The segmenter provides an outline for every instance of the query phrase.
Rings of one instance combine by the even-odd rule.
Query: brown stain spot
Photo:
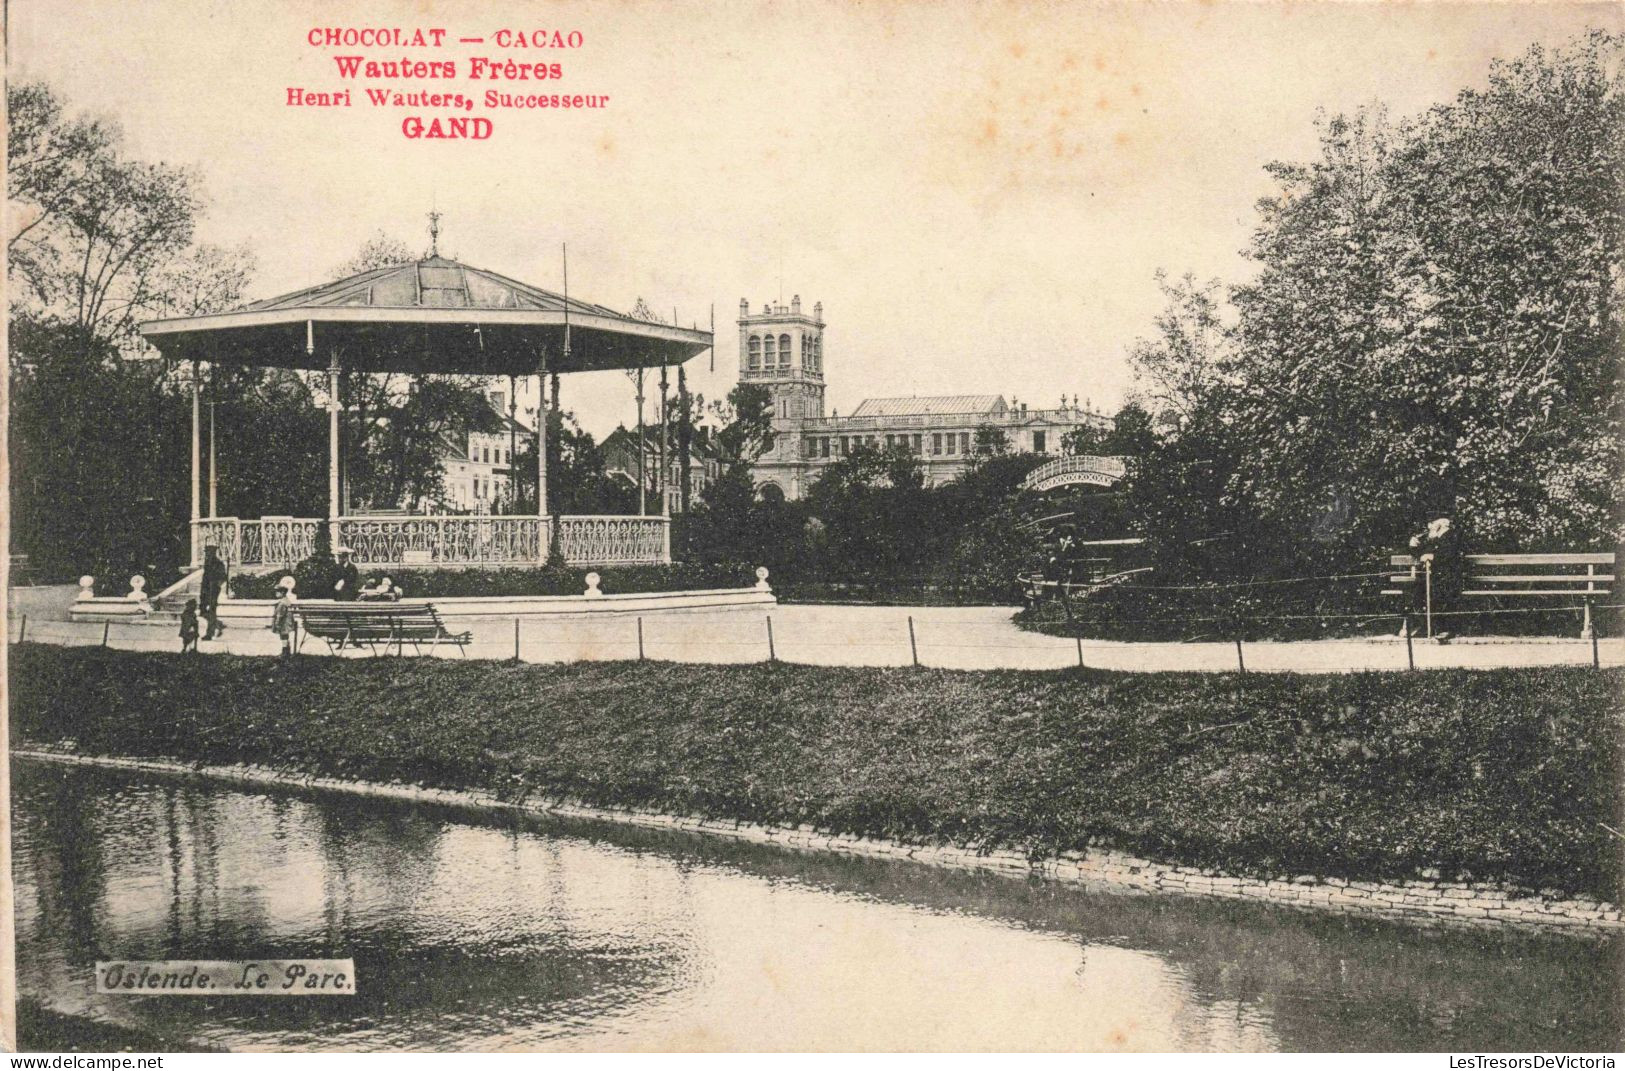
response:
[[[1130,92],[1132,96],[1139,97],[1142,93],[1142,88],[1137,82],[1130,85]]]
[[[1110,109],[1110,100],[1104,96],[1100,96],[1095,100],[1094,105],[1095,109],[1103,111]]]
[[[1437,52],[1433,49],[1428,49],[1426,53],[1426,59],[1431,62],[1437,58]]]
[[[1060,66],[1062,70],[1072,70],[1076,68],[1078,60],[1075,54],[1069,52],[1064,54]]]
[[[1123,131],[1119,131],[1113,138],[1114,144],[1120,147],[1124,147],[1128,146],[1131,140],[1127,132]]]
[[[1128,1040],[1127,1036],[1121,1028],[1115,1028],[1109,1032],[1106,1038],[1107,1043],[1115,1047],[1121,1047],[1126,1046]]]
[[[978,140],[985,144],[992,144],[998,138],[998,125],[993,119],[989,118],[983,124]]]
[[[1025,46],[1019,42],[1013,42],[1008,47],[1009,54],[1014,58],[1020,60],[1025,54]]]
[[[1104,57],[1098,53],[1093,56],[1092,62],[1094,69],[1098,72],[1104,72],[1106,68],[1106,62]]]
[[[617,145],[615,139],[611,136],[606,134],[599,139],[597,147],[599,153],[605,156],[614,156],[617,150]]]

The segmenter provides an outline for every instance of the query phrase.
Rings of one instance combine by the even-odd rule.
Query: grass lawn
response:
[[[981,672],[770,665],[710,666],[628,662],[539,666],[421,659],[305,659],[285,668],[274,659],[146,653],[27,644],[11,648],[13,745],[73,740],[80,751],[225,763],[249,761],[338,776],[493,789],[514,798],[539,791],[689,814],[819,826],[859,834],[993,846],[1022,845],[1039,855],[1101,843],[1155,858],[1253,874],[1402,879],[1423,870],[1619,899],[1621,878],[1625,802],[1625,671],[1558,668],[1309,675],[1124,674],[1093,670]]]

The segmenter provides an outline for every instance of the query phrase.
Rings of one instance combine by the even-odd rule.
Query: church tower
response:
[[[801,419],[824,416],[823,335],[822,303],[815,304],[810,316],[804,314],[798,294],[788,304],[765,304],[761,312],[753,315],[746,300],[740,299],[739,382],[766,386],[773,399],[774,424],[782,442],[792,440]]]

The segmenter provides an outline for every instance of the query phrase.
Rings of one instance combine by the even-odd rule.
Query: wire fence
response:
[[[1132,670],[1180,670],[1210,672],[1290,671],[1329,672],[1369,669],[1418,669],[1420,647],[1425,668],[1586,663],[1601,669],[1603,646],[1595,628],[1579,639],[1545,638],[1443,649],[1417,633],[1413,614],[1321,615],[1274,614],[1211,619],[1232,629],[1201,642],[1110,640],[1081,635],[1059,636],[1017,630],[1009,620],[980,620],[948,614],[917,615],[864,608],[799,607],[761,615],[740,611],[562,621],[513,617],[476,619],[467,645],[410,651],[388,642],[330,650],[321,640],[305,636],[300,654],[345,657],[421,654],[489,660],[544,662],[635,660],[734,664],[772,662],[832,665],[999,669],[1051,669],[1075,666]],[[179,638],[158,622],[107,622],[31,621],[25,614],[12,620],[9,641],[179,652]],[[1318,616],[1384,623],[1384,635],[1314,642],[1250,640],[1244,633],[1270,620],[1296,620]],[[281,642],[268,629],[237,626],[220,640],[204,644],[205,652],[250,655],[278,655]],[[1435,612],[1435,618],[1552,612],[1548,609],[1505,608]],[[1610,639],[1608,665],[1625,664],[1625,641]],[[1146,624],[1190,623],[1190,617],[1140,618]],[[1592,604],[1592,611],[1625,609],[1625,602]]]

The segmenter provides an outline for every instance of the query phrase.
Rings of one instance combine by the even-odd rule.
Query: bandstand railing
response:
[[[246,520],[233,517],[204,518],[193,523],[193,561],[201,564],[204,545],[211,542],[219,547],[221,558],[231,567],[246,565],[290,567],[313,554],[317,529],[321,522],[315,519],[286,517],[267,517]]]
[[[551,519],[532,516],[467,515],[463,516],[359,515],[338,519],[332,546],[349,546],[358,565],[429,566],[531,565],[546,563],[551,542]],[[313,518],[269,517],[255,520],[223,517],[198,520],[192,526],[194,562],[201,563],[204,545],[213,542],[229,567],[290,567],[313,554],[318,527],[331,522]],[[574,565],[662,564],[670,561],[670,519],[657,516],[588,516],[560,516],[559,545],[565,562]]]

